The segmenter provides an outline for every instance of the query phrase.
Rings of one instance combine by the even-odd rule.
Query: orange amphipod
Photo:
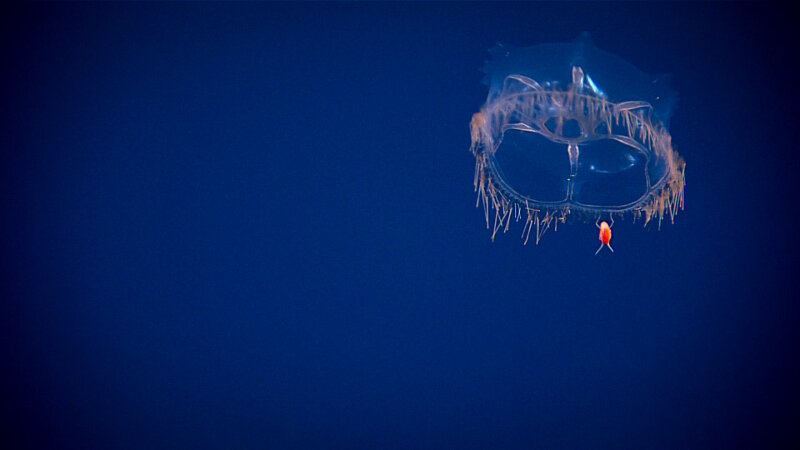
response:
[[[611,235],[611,226],[607,222],[603,221],[600,223],[596,224],[600,230],[599,233],[599,239],[602,243],[594,255],[597,255],[605,244],[613,253],[613,249],[610,245]],[[613,217],[612,220],[612,226],[613,224]]]

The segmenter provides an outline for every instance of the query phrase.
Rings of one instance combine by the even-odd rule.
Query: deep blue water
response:
[[[548,448],[787,448],[798,422],[797,261],[797,77],[790,67],[797,54],[788,11],[761,4],[443,4],[30,4],[4,7],[0,14],[2,193],[0,348],[3,364],[2,415],[4,448]],[[587,30],[599,48],[618,55],[647,73],[670,73],[680,99],[670,123],[674,144],[687,163],[686,209],[662,229],[619,221],[614,227],[614,252],[593,256],[598,241],[594,224],[573,222],[547,234],[540,245],[521,246],[521,223],[492,243],[475,202],[468,122],[486,98],[479,68],[497,41],[519,46],[571,40]]]

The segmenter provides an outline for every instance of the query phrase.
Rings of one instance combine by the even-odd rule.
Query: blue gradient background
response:
[[[29,4],[3,7],[0,22],[2,121],[2,215],[0,316],[3,448],[565,448],[788,448],[798,422],[797,249],[797,77],[790,67],[797,54],[787,10],[759,4]],[[478,69],[496,41],[519,45],[569,41],[588,30],[598,47],[616,54],[648,73],[670,72],[681,99],[670,124],[674,142],[687,162],[686,209],[672,226],[642,228],[627,221],[615,225],[614,252],[593,256],[597,243],[595,224],[572,223],[546,235],[539,247],[520,243],[521,223],[491,244],[475,200],[468,123],[487,95]]]

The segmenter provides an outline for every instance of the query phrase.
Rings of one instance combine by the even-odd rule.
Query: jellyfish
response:
[[[474,188],[477,194],[476,208],[481,206],[493,241],[499,231],[507,232],[511,222],[523,221],[522,238],[526,245],[533,230],[537,245],[548,229],[573,218],[584,221],[630,217],[646,225],[655,220],[659,227],[666,217],[673,223],[676,213],[684,208],[685,163],[673,147],[667,124],[677,99],[666,76],[648,76],[621,58],[596,48],[585,33],[574,42],[565,44],[547,44],[524,48],[497,46],[490,51],[491,57],[484,67],[489,93],[485,103],[471,119],[471,151],[475,158]]]

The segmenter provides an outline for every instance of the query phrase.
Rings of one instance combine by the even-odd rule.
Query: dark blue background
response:
[[[36,4],[5,6],[1,14],[2,264],[1,318],[4,440],[19,448],[775,448],[797,439],[798,368],[795,210],[797,206],[797,78],[791,67],[797,55],[787,11],[756,4],[568,4]],[[681,99],[670,124],[674,143],[687,162],[686,210],[660,230],[624,222],[615,225],[614,252],[592,256],[598,243],[594,224],[574,222],[548,233],[539,246],[520,244],[521,223],[491,244],[475,199],[468,122],[486,98],[479,68],[496,41],[519,45],[569,41],[588,30],[596,44],[650,73],[670,72]]]

